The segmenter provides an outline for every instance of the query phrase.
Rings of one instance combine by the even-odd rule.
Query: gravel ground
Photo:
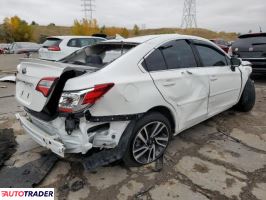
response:
[[[56,191],[56,199],[120,199],[159,199],[169,200],[173,199],[188,200],[204,200],[209,199],[222,200],[227,199],[266,200],[266,93],[266,77],[254,77],[256,85],[257,101],[254,110],[249,113],[241,113],[229,110],[178,135],[171,143],[165,156],[164,169],[160,172],[153,172],[154,165],[137,168],[127,168],[121,163],[99,168],[93,172],[84,171],[79,164],[61,160],[57,162],[55,166],[37,187],[53,187]],[[21,112],[21,107],[17,105],[13,96],[14,92],[14,85],[9,83],[0,83],[7,88],[0,88],[0,129],[13,128],[18,143],[17,150],[9,160],[5,163],[6,167],[20,167],[29,162],[39,159],[43,150],[23,132],[14,117],[14,113]],[[0,56],[0,68],[3,62]]]

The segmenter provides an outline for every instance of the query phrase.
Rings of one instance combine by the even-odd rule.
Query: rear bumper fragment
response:
[[[21,116],[20,114],[16,114],[16,118],[20,121],[22,127],[32,138],[35,141],[42,146],[47,148],[49,149],[56,154],[62,157],[64,157],[66,148],[62,142],[58,141],[59,137],[57,136],[52,136],[46,133],[42,130],[36,126],[29,120],[25,117]]]

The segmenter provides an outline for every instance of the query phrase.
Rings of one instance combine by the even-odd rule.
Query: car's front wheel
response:
[[[143,116],[136,124],[132,133],[132,137],[131,137],[129,145],[123,159],[124,163],[128,166],[132,167],[144,165],[151,163],[155,161],[163,155],[167,147],[171,137],[171,128],[169,120],[163,115],[157,112],[152,112]]]
[[[248,112],[252,110],[255,104],[256,100],[256,94],[254,82],[250,79],[248,79],[245,86],[244,90],[240,99],[237,105],[235,106],[238,111],[244,112]]]

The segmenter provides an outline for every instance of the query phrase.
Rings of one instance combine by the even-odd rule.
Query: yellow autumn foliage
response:
[[[17,41],[19,42],[30,41],[32,38],[33,30],[31,26],[25,21],[20,19],[18,16],[16,16],[9,18],[5,18],[2,27],[2,36],[6,42],[13,42]]]
[[[88,36],[92,35],[96,33],[99,33],[100,30],[96,19],[90,20],[84,19],[80,21],[76,20],[75,19],[74,24],[72,28],[72,34],[75,35],[81,35]]]

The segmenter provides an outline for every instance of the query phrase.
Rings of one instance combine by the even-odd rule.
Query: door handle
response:
[[[183,71],[180,73],[183,75],[188,74],[189,75],[193,75],[193,73],[191,71],[187,70]]]
[[[217,81],[218,79],[218,77],[216,76],[211,76],[210,79],[212,81]]]
[[[176,81],[172,80],[167,80],[163,82],[163,86],[169,87],[172,86],[176,85]]]
[[[191,71],[187,70],[186,69],[186,73],[190,75],[194,75],[193,74]]]

